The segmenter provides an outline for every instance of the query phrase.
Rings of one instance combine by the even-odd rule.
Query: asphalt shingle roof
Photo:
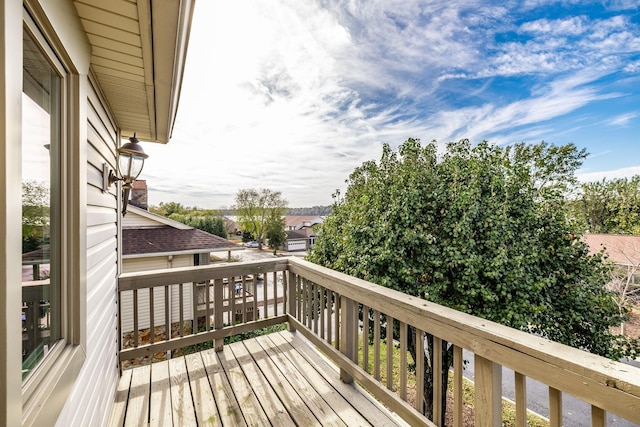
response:
[[[211,234],[198,229],[177,229],[170,226],[157,226],[159,227],[135,228],[123,228],[122,233],[122,251],[123,255],[130,255],[169,252],[177,252],[201,250],[206,251],[234,249],[239,247],[239,246],[223,238]]]

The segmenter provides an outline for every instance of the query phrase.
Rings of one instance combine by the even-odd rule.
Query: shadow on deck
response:
[[[116,401],[110,422],[111,426],[170,425],[190,426],[201,425],[318,425],[353,426],[369,425],[384,426],[407,425],[399,417],[389,412],[356,385],[341,382],[338,368],[325,358],[312,345],[298,334],[284,331],[225,345],[223,351],[217,353],[212,349],[124,371],[119,384]]]

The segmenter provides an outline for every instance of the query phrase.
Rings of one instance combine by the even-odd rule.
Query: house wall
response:
[[[126,227],[143,227],[163,225],[152,219],[144,217],[140,215],[137,215],[133,212],[128,212],[123,222]]]
[[[87,236],[86,271],[87,290],[86,295],[86,359],[65,406],[57,421],[58,426],[83,425],[105,425],[108,420],[118,378],[117,303],[117,258],[118,237],[117,190],[114,185],[107,193],[102,193],[102,165],[106,162],[110,168],[115,169],[115,152],[118,134],[113,120],[108,113],[105,101],[101,98],[98,85],[92,78],[87,78],[88,86],[86,101],[87,127],[87,162],[85,172],[87,177],[86,196],[87,201],[86,232]]]
[[[168,255],[153,257],[127,258],[123,260],[123,273],[130,272],[194,266],[194,254],[173,255],[170,260]],[[133,331],[133,291],[123,292],[121,300],[121,332],[125,333]],[[138,294],[139,312],[139,329],[149,328],[150,313],[149,296],[148,290],[140,290]],[[158,291],[154,291],[154,321],[155,325],[164,324],[164,289],[158,287]],[[183,285],[183,320],[191,320],[193,316],[193,309],[192,284],[188,283]],[[179,292],[179,285],[171,288],[170,298],[171,302],[170,318],[172,323],[178,321],[180,315]]]
[[[307,241],[305,240],[288,240],[287,243],[287,250],[289,251],[306,250],[307,248]]]

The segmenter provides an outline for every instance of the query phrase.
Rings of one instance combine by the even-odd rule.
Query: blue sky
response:
[[[172,139],[168,145],[144,144],[149,157],[140,178],[148,180],[150,204],[173,201],[205,208],[229,207],[240,188],[268,188],[281,191],[292,207],[330,204],[333,191],[345,188],[345,178],[364,161],[379,158],[383,142],[396,147],[411,136],[426,142],[435,140],[443,147],[449,141],[468,138],[475,143],[485,140],[501,145],[519,142],[536,143],[543,140],[556,145],[572,142],[591,153],[577,175],[584,181],[640,175],[640,7],[637,0],[498,1],[450,0],[446,1],[380,0],[344,1],[255,0],[249,1],[197,1],[179,109]]]

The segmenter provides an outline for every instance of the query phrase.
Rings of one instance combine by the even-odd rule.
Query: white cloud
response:
[[[577,177],[580,182],[589,182],[600,181],[604,179],[608,180],[620,178],[630,178],[636,175],[640,175],[640,166],[636,166],[623,168],[612,170],[594,172],[584,173],[578,173]]]
[[[378,159],[383,141],[396,146],[408,137],[445,142],[467,137],[474,141],[491,138],[499,143],[544,139],[551,133],[569,132],[571,128],[556,129],[549,121],[572,113],[594,102],[616,96],[595,84],[612,72],[637,70],[639,64],[628,60],[630,48],[638,50],[639,30],[624,19],[614,17],[594,22],[582,15],[563,19],[535,19],[515,26],[511,16],[522,11],[478,1],[337,1],[255,0],[250,3],[202,0],[196,7],[181,101],[173,137],[170,145],[149,147],[150,156],[142,175],[149,180],[151,204],[171,200],[204,207],[230,206],[239,188],[266,187],[282,191],[293,206],[327,204],[334,189],[341,187],[351,171],[365,160]],[[521,79],[522,92],[495,93],[495,80],[505,77]],[[636,113],[622,112],[608,123],[621,125],[633,121]],[[508,33],[527,36],[500,43],[497,36]],[[529,2],[525,7],[543,7],[543,2]]]

